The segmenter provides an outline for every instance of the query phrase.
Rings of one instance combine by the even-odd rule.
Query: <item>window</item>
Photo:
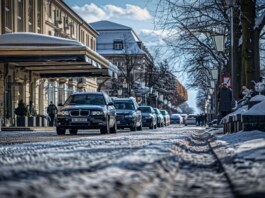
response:
[[[64,15],[64,31],[66,32],[69,28],[69,22],[67,14],[65,17]]]
[[[29,0],[28,3],[29,3],[28,6],[28,30],[29,32],[33,32],[34,17],[33,4],[34,3],[33,0]]]
[[[93,49],[93,38],[91,36],[90,43],[90,48]]]
[[[42,7],[42,2],[43,1],[39,0],[37,2],[37,25],[38,33],[41,33],[42,29],[41,27],[42,25],[42,11],[41,11],[42,9],[41,5]]]
[[[81,36],[80,40],[83,44],[84,42],[84,32],[85,31],[81,30]]]
[[[11,0],[5,0],[5,25],[6,29],[10,30],[7,32],[11,32],[12,30],[12,20],[11,5]]]
[[[70,21],[70,27],[71,35],[72,37],[75,33],[75,24],[73,20],[71,23]]]
[[[82,94],[78,95],[71,95],[67,100],[64,105],[66,106],[67,105],[106,105],[106,103],[103,95],[95,94]]]
[[[17,31],[20,32],[24,31],[23,28],[23,18],[24,20],[23,13],[23,5],[24,7],[23,2],[22,0],[17,0]]]
[[[89,48],[89,36],[90,35],[86,34],[86,44]]]
[[[116,50],[122,50],[123,48],[123,41],[114,41],[113,45],[113,49]]]
[[[49,18],[52,18],[52,2],[50,2],[48,8],[48,14]]]

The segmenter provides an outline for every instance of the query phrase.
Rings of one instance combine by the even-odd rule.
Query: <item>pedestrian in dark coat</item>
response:
[[[224,117],[228,114],[231,113],[232,109],[232,92],[230,88],[229,89],[226,83],[224,83],[222,87],[221,87],[218,95],[219,107],[219,111],[221,114],[222,119]]]
[[[49,126],[54,126],[54,122],[55,116],[58,110],[56,106],[52,103],[52,102],[51,100],[50,104],[47,109],[47,112],[50,118]]]

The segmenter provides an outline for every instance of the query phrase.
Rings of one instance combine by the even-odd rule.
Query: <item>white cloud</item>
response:
[[[166,44],[164,40],[164,39],[168,37],[168,34],[169,32],[161,30],[160,30],[142,29],[139,36],[141,36],[140,37],[148,47],[161,46],[165,46]]]
[[[104,10],[107,12],[110,17],[115,16],[123,15],[127,13],[126,12],[123,8],[113,5],[109,5],[111,4],[104,6]]]
[[[136,20],[143,21],[152,19],[152,17],[146,8],[143,9],[138,6],[137,6],[130,4],[126,4],[126,9],[123,10],[126,12],[126,16],[129,18],[132,18]]]
[[[106,14],[104,10],[93,3],[89,4],[85,4],[85,5],[81,7],[77,6],[78,5],[73,6],[73,10],[79,14],[86,22],[91,23],[89,22],[94,22],[100,20],[106,19]]]
[[[146,8],[142,8],[138,6],[130,4],[126,4],[126,7],[124,8],[109,4],[102,7],[100,7],[93,3],[89,4],[86,4],[81,7],[76,5],[72,7],[81,17],[89,23],[101,20],[108,20],[114,18],[125,18],[133,20],[142,21],[144,21],[152,19],[152,17],[149,12]]]

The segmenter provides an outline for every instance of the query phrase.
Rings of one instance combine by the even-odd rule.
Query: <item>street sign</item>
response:
[[[232,85],[231,81],[232,77],[230,76],[223,76],[222,83],[226,83],[228,86],[229,87],[233,86]]]

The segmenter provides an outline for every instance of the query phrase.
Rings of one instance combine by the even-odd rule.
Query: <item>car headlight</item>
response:
[[[133,114],[125,115],[126,118],[132,118],[136,116],[136,114],[134,112]]]
[[[69,115],[70,114],[69,111],[60,111],[59,110],[58,115],[65,116]]]
[[[104,112],[102,111],[91,111],[91,115],[104,115]]]

